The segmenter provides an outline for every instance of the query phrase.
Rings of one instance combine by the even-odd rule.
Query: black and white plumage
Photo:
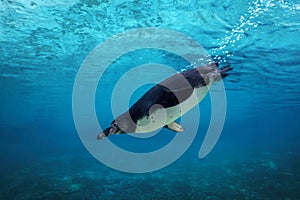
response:
[[[115,119],[108,128],[98,135],[98,140],[113,134],[130,133],[144,133],[154,131],[162,127],[165,127],[176,132],[183,132],[183,127],[175,122],[175,120],[197,105],[204,98],[208,91],[210,86],[212,83],[220,80],[228,75],[225,73],[233,69],[229,65],[218,69],[218,63],[213,63],[208,65],[203,66],[179,73],[172,76],[155,85],[149,90],[127,111]]]

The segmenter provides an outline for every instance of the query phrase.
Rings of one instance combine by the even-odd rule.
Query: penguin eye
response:
[[[113,122],[111,126],[115,128],[117,127],[117,126],[116,122]]]

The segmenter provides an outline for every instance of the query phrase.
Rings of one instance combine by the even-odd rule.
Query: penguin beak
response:
[[[103,138],[108,136],[110,132],[110,128],[111,127],[107,128],[102,132],[98,134],[97,139],[99,140],[103,139]]]

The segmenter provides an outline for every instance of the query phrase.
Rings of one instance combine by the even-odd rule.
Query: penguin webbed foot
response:
[[[227,72],[232,70],[233,69],[229,64],[227,65],[226,65],[220,68],[218,68],[219,73],[224,74]]]
[[[221,77],[218,79],[215,80],[217,81],[221,80],[221,79],[226,77],[227,76],[228,76],[227,72],[231,71],[233,69],[229,64],[227,65],[226,65],[222,67],[217,69],[219,74],[220,74]]]
[[[177,132],[183,132],[184,130],[183,126],[182,126],[179,124],[175,122],[173,122],[163,127],[170,129],[168,130],[171,130]]]

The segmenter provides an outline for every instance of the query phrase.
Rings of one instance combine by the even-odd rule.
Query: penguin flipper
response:
[[[173,122],[169,124],[164,127],[167,128],[173,131],[178,132],[183,132],[184,130],[184,128],[179,124],[175,122]]]

